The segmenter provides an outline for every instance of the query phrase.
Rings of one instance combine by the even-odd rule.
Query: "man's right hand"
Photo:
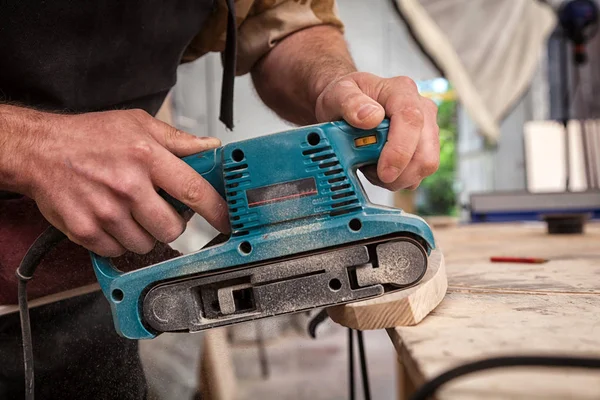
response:
[[[102,256],[115,257],[129,251],[139,254],[145,254],[151,251],[157,241],[169,244],[185,231],[185,221],[156,191],[162,189],[194,210],[221,232],[229,231],[226,203],[210,184],[179,158],[220,146],[219,140],[214,138],[199,138],[176,129],[139,110],[112,111],[72,115],[50,114],[9,106],[0,106],[0,159],[0,188],[19,192],[34,199],[45,218],[68,236],[70,240]]]

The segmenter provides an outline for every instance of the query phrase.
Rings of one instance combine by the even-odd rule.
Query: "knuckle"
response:
[[[435,173],[438,169],[440,164],[440,160],[439,153],[435,152],[430,152],[427,154],[417,153],[414,160],[417,167],[416,172],[420,175],[415,178],[421,179]]]
[[[119,197],[124,198],[131,200],[136,200],[137,196],[140,191],[141,186],[139,177],[137,175],[129,174],[125,174],[122,178],[112,184],[112,189]]]
[[[205,186],[203,180],[196,178],[194,178],[189,180],[184,186],[183,194],[182,195],[182,199],[185,203],[192,204],[196,204],[201,203],[205,196]]]
[[[135,159],[140,161],[144,161],[144,162],[148,161],[152,158],[153,152],[153,148],[149,140],[143,139],[135,141],[131,144],[129,151],[130,156]]]
[[[399,115],[405,123],[415,128],[422,129],[424,122],[424,118],[423,113],[420,108],[413,105],[403,105],[398,112]]]
[[[98,229],[91,224],[79,224],[72,228],[70,234],[68,235],[69,239],[81,245],[86,246],[94,245],[97,241],[98,235]]]
[[[421,169],[422,173],[422,175],[427,176],[434,174],[438,169],[439,167],[439,158],[430,158],[426,160],[425,160]]]
[[[97,219],[104,223],[112,225],[118,222],[120,218],[119,212],[115,207],[105,206],[106,207],[101,207],[97,209],[96,214]]]
[[[418,91],[418,88],[416,82],[412,79],[406,76],[399,76],[395,78],[393,78],[398,85],[403,87],[404,90],[410,89],[412,91]]]
[[[140,121],[142,121],[146,120],[151,116],[147,112],[141,109],[132,109],[130,110],[129,111],[129,115]]]

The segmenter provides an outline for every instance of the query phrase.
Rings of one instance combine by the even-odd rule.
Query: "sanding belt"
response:
[[[15,279],[15,272],[27,250],[39,235],[50,225],[40,212],[34,200],[22,195],[0,191],[0,315],[17,310],[17,287]],[[82,293],[75,288],[90,288],[86,291],[98,290],[88,251],[70,241],[64,241],[46,255],[41,262],[34,278],[28,286],[29,299],[61,293],[50,297],[54,301],[70,295],[64,292]],[[237,31],[234,0],[227,0],[228,15],[227,20],[226,45],[222,55],[223,69],[223,78],[221,92],[220,119],[228,129],[233,130],[233,100],[237,50]],[[139,255],[129,252],[114,260],[115,265],[124,272],[176,257],[182,254],[167,245],[159,243],[148,255]]]

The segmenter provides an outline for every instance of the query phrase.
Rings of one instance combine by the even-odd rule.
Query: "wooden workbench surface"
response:
[[[445,257],[449,288],[445,300],[418,326],[391,328],[389,332],[409,380],[416,385],[460,363],[492,356],[526,354],[554,354],[600,356],[600,224],[589,223],[583,235],[547,235],[545,225],[536,223],[521,224],[493,224],[457,226],[435,230],[436,239]],[[439,392],[437,399],[600,399],[600,373],[574,369],[555,369],[511,368],[473,374],[450,383]],[[546,258],[551,260],[544,264],[502,264],[489,262],[490,256],[521,256]]]

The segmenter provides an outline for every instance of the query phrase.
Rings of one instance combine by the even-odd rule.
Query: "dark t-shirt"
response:
[[[153,115],[158,111],[166,95],[176,81],[176,71],[184,51],[192,39],[199,31],[214,7],[215,0],[102,0],[88,1],[66,0],[20,0],[0,3],[0,102],[12,102],[43,109],[77,112],[130,108],[141,108]]]

